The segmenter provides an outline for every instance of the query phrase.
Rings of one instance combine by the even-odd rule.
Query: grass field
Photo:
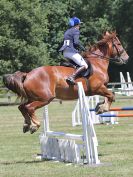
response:
[[[100,161],[103,163],[103,166],[96,167],[92,167],[76,165],[72,165],[65,163],[58,163],[51,161],[40,161],[35,158],[36,154],[40,153],[39,136],[43,129],[43,109],[38,110],[37,114],[42,123],[42,127],[34,134],[23,134],[22,131],[23,119],[20,112],[18,111],[17,106],[8,106],[4,107],[0,107],[0,167],[0,177],[65,177],[133,177],[133,118],[121,118],[118,125],[95,125],[95,128],[97,135],[99,143],[98,149]],[[75,102],[64,102],[61,104],[54,102],[49,106],[50,126],[51,130],[68,132],[71,133],[81,133],[81,127],[71,127],[71,113],[74,107]],[[113,105],[122,106],[133,105],[133,100],[123,101],[113,103]]]

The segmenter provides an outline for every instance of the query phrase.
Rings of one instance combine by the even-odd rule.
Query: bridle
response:
[[[112,41],[112,46],[114,51],[114,47],[117,52],[117,57],[115,57],[113,58],[115,63],[118,64],[122,65],[120,64],[126,64],[126,63],[123,59],[122,57],[121,59],[121,55],[126,51],[123,49],[120,51],[115,44],[113,40]]]
[[[121,51],[119,50],[114,42],[113,38],[112,41],[112,48],[114,52],[114,48],[117,52],[117,56],[113,57],[109,57],[103,56],[99,54],[97,54],[93,52],[91,52],[92,54],[97,56],[101,58],[99,59],[107,60],[108,61],[119,65],[126,64],[126,63],[122,57],[121,59],[121,55],[126,51],[123,49]]]

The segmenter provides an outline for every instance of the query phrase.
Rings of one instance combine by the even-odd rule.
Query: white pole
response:
[[[125,80],[124,76],[122,72],[120,72],[120,82],[122,83],[121,86],[122,94],[124,94],[128,96],[128,92],[125,92],[123,91],[128,89],[128,87]],[[123,83],[124,83],[124,84],[123,85]]]
[[[99,164],[100,162],[98,158],[97,146],[98,144],[96,134],[94,129],[93,122],[91,116],[90,109],[87,102],[84,91],[81,81],[80,84],[78,81],[78,90],[79,96],[80,108],[82,119],[82,123],[84,139],[85,146],[86,150],[86,154],[87,162],[90,164],[96,163],[94,164]]]
[[[44,134],[46,137],[46,132],[50,131],[49,130],[49,120],[48,109],[48,105],[46,105],[45,107],[44,105],[44,110],[43,114],[44,122],[43,129],[44,127]]]
[[[130,82],[132,82],[131,79],[129,72],[127,72],[127,81],[131,83],[128,83],[129,95],[129,96],[133,95],[133,91],[129,91],[132,90],[133,90],[133,84]]]

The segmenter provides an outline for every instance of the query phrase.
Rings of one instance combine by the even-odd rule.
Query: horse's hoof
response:
[[[97,115],[102,113],[102,110],[100,106],[101,105],[97,105],[95,109],[95,114]]]
[[[96,107],[95,108],[95,112],[98,114],[101,114],[96,112],[98,112],[101,111],[98,109],[101,109],[100,106],[101,105],[105,104],[104,103],[104,101],[97,103]]]
[[[100,110],[96,112],[96,115],[102,114],[104,112]]]
[[[104,113],[103,112],[103,111],[99,109],[98,111],[97,109],[96,115]]]
[[[36,126],[32,126],[30,129],[30,133],[32,134],[38,130],[38,127]]]
[[[105,112],[108,112],[109,110],[108,105],[104,104],[102,104],[98,106],[97,109],[96,111],[95,109],[96,113],[97,114],[101,114]]]
[[[30,130],[30,126],[28,124],[24,124],[23,127],[23,133],[25,133],[29,131]]]
[[[95,109],[95,113],[98,114],[100,107],[97,105]]]
[[[99,105],[95,111],[96,111],[96,115],[101,114],[104,112],[104,106],[103,105]]]

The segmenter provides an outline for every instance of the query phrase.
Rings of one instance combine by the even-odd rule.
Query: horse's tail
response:
[[[23,83],[26,78],[27,74],[27,73],[22,72],[18,71],[13,74],[8,74],[3,76],[3,82],[6,87],[10,90],[11,90],[18,95],[19,98],[20,96],[21,100],[22,101],[27,100],[27,95],[23,86]]]

